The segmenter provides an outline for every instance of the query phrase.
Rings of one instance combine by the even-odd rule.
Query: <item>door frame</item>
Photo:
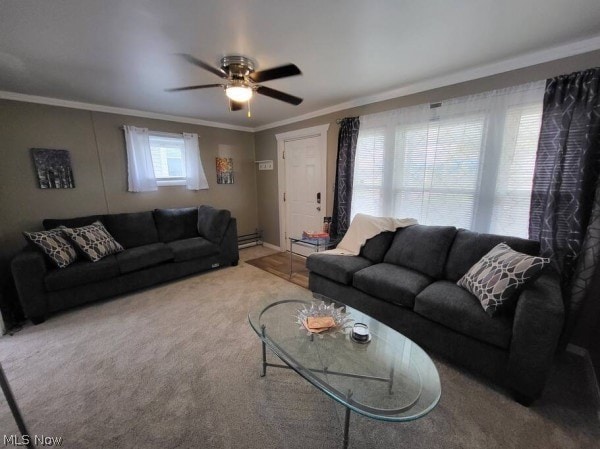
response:
[[[285,143],[288,141],[298,140],[315,137],[318,137],[318,149],[321,155],[321,162],[322,166],[321,177],[321,183],[322,187],[321,196],[321,206],[326,216],[327,210],[327,134],[330,124],[327,124],[296,130],[275,135],[277,142],[278,186],[279,223],[280,237],[280,249],[285,252],[288,247],[286,236],[286,205],[284,201],[284,195],[286,184],[286,168],[284,156]]]

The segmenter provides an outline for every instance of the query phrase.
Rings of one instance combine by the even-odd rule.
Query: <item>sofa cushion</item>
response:
[[[210,206],[203,205],[198,207],[198,215],[197,230],[200,236],[216,244],[220,243],[225,233],[231,217],[230,211],[216,209]]]
[[[106,215],[102,221],[105,226],[110,233],[120,244],[126,248],[132,248],[159,242],[158,235],[152,212],[148,211],[146,212],[130,213],[126,213]]]
[[[354,273],[371,265],[373,263],[364,257],[356,256],[348,256],[313,253],[307,258],[306,267],[311,271],[325,277],[343,284],[351,285]]]
[[[34,245],[36,249],[41,250],[58,268],[63,268],[74,262],[77,258],[77,254],[75,249],[59,229],[34,232],[22,232],[27,240]]]
[[[188,208],[164,209],[155,209],[153,213],[154,218],[158,232],[159,240],[166,243],[181,239],[193,238],[199,236],[197,228],[198,216],[198,207],[190,207]]]
[[[415,296],[433,281],[429,276],[423,274],[413,270],[392,264],[384,263],[380,263],[361,270],[355,273],[353,279],[353,286],[358,289],[366,293],[389,302],[411,308],[414,306]]]
[[[392,264],[399,265],[418,271],[436,279],[442,278],[446,259],[448,252],[457,231],[455,227],[413,225],[397,231],[391,246],[384,258],[384,262]]]
[[[90,225],[77,228],[67,228],[63,226],[59,228],[69,239],[81,253],[91,261],[96,262],[108,255],[117,253],[124,250],[124,249],[110,234],[106,229],[101,222],[97,221]]]
[[[50,291],[56,291],[90,283],[114,278],[119,275],[119,267],[116,259],[114,255],[110,255],[96,262],[86,261],[77,262],[65,268],[53,270],[48,273],[44,280],[46,288]]]
[[[500,243],[505,243],[516,251],[535,256],[539,255],[540,248],[539,242],[515,237],[478,233],[463,229],[459,229],[447,257],[444,279],[456,282],[477,262],[487,253],[493,248]]]
[[[514,294],[539,275],[546,264],[550,262],[549,258],[536,257],[515,251],[505,244],[501,242],[481,258],[456,284],[464,288],[477,297],[483,308],[490,316],[494,316],[503,309],[507,308]]]
[[[361,249],[360,255],[374,263],[378,263],[382,262],[384,257],[390,246],[394,238],[395,234],[394,232],[383,232],[367,240]]]
[[[123,274],[159,264],[166,261],[173,260],[174,256],[172,250],[165,244],[161,242],[127,249],[116,256],[120,271]]]
[[[44,229],[48,230],[57,228],[60,226],[64,226],[70,228],[74,228],[91,225],[93,223],[97,221],[103,221],[104,217],[103,215],[92,215],[90,216],[78,217],[74,218],[62,219],[44,219],[43,222]]]
[[[201,237],[196,237],[187,239],[179,240],[168,243],[167,246],[173,253],[175,262],[179,262],[208,256],[219,253],[219,247],[205,239]]]
[[[509,348],[512,332],[512,319],[507,316],[490,317],[482,308],[477,298],[451,281],[437,281],[426,288],[416,296],[414,311],[424,317],[470,337],[505,349]]]

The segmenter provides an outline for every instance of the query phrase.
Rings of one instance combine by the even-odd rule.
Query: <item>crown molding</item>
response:
[[[302,115],[253,128],[255,132],[262,131],[349,109],[438,88],[473,80],[552,61],[600,49],[600,34],[590,38],[524,54],[492,63],[479,66],[410,84],[388,91],[352,100]]]
[[[372,95],[362,97],[298,116],[255,127],[247,127],[203,120],[191,117],[171,115],[138,110],[101,105],[18,93],[6,91],[0,91],[0,99],[19,101],[79,109],[140,117],[206,126],[248,132],[258,132],[353,108],[421,92],[477,79],[552,61],[600,49],[600,34],[589,38],[537,51],[531,52],[514,57],[491,63],[405,85],[395,89]]]
[[[10,100],[40,104],[101,112],[154,119],[190,124],[248,132],[254,132],[254,128],[233,125],[224,123],[208,121],[184,116],[178,116],[124,108],[73,101],[54,98],[30,95],[20,93],[5,91],[0,91],[0,99]]]

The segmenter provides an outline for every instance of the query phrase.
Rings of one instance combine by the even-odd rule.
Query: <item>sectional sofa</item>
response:
[[[392,232],[385,232],[367,241],[358,256],[315,254],[308,257],[309,287],[314,293],[332,298],[360,310],[389,325],[432,352],[481,374],[510,389],[518,401],[526,405],[540,396],[551,368],[564,320],[564,306],[558,278],[546,268],[539,277],[519,292],[506,312],[499,316],[489,317],[476,297],[457,285],[457,281],[490,250],[503,241],[514,250],[531,255],[539,255],[539,244],[533,241],[512,237],[477,233],[452,227],[415,225]]]
[[[29,245],[12,260],[11,268],[21,305],[27,317],[35,324],[41,323],[52,313],[100,299],[110,297],[202,271],[224,266],[237,265],[239,259],[236,221],[227,210],[218,210],[208,206],[186,208],[164,209],[135,213],[97,215],[67,219],[45,219],[42,226],[47,230],[59,227],[78,228],[100,221],[124,250],[115,254],[109,255],[96,262],[87,261],[83,257],[64,268],[56,268],[41,251]]]

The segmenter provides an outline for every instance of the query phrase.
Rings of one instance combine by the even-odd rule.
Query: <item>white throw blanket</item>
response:
[[[359,255],[361,249],[367,240],[383,232],[390,231],[392,232],[399,228],[418,224],[417,220],[410,218],[399,219],[390,217],[376,217],[359,213],[353,219],[344,237],[335,249],[321,252],[320,254],[349,255]]]

